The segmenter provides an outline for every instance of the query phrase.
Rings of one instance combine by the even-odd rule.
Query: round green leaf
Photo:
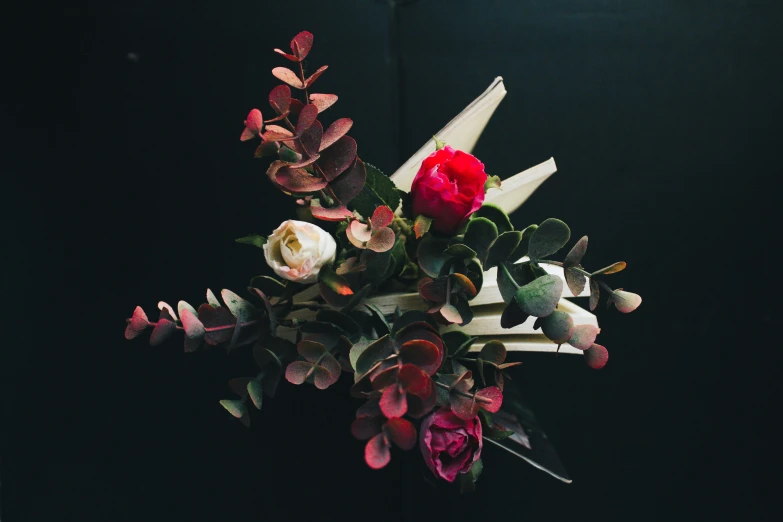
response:
[[[485,261],[488,250],[493,241],[498,237],[498,228],[493,222],[486,218],[480,217],[469,220],[463,242],[477,253],[478,259]]]
[[[518,231],[508,231],[500,234],[490,246],[484,267],[488,269],[498,265],[499,263],[507,261],[518,246],[522,238],[522,232]]]
[[[471,219],[482,218],[486,218],[493,222],[496,226],[499,234],[513,230],[513,227],[507,214],[498,206],[491,204],[484,204],[473,214],[471,215]]]
[[[516,302],[525,313],[538,317],[544,317],[552,313],[555,309],[562,294],[563,286],[562,280],[555,275],[547,274],[536,279],[518,289],[515,296]]]
[[[555,253],[563,247],[567,243],[570,238],[570,229],[563,221],[553,218],[549,218],[542,223],[535,231],[530,239],[528,253],[531,259],[542,259]]]
[[[570,340],[573,333],[574,327],[572,316],[565,312],[556,310],[542,319],[541,325],[542,331],[548,338],[556,343],[561,344]]]

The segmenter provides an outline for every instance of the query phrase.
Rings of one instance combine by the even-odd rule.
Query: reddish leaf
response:
[[[246,141],[256,137],[260,134],[263,126],[263,117],[261,112],[257,109],[252,109],[245,120],[245,128],[242,133],[240,139],[242,141]]]
[[[502,405],[503,397],[502,391],[497,386],[492,386],[480,390],[475,394],[478,400],[479,406],[483,409],[492,413],[496,413]],[[491,401],[489,403],[485,402],[487,400]]]
[[[314,385],[321,390],[326,389],[337,381],[339,377],[341,369],[339,363],[333,356],[329,355],[324,357],[323,363],[329,358],[334,362],[334,366],[329,362],[330,368],[328,369],[323,366],[316,366],[314,372]]]
[[[398,380],[407,393],[423,398],[429,396],[434,385],[432,380],[426,372],[420,368],[412,364],[405,364],[399,369]]]
[[[428,397],[423,397],[421,398],[410,394],[407,396],[408,402],[408,416],[415,418],[421,418],[428,414],[436,405],[438,397],[438,394],[435,386],[432,386],[431,393]]]
[[[317,156],[323,133],[323,128],[321,124],[317,119],[300,135],[301,148],[298,142],[293,142],[294,146],[297,147],[298,152]],[[303,146],[303,150],[298,150],[302,148]]]
[[[332,269],[327,266],[322,268],[319,272],[318,280],[331,290],[339,295],[345,296],[354,295],[352,290],[346,279],[336,274]]]
[[[295,56],[291,54],[286,53],[280,49],[275,47],[274,52],[275,52],[281,55],[290,60],[290,61],[299,62],[299,59]]]
[[[347,133],[352,126],[353,122],[350,118],[341,118],[332,123],[324,133],[319,151],[327,148],[333,144]]]
[[[346,230],[346,235],[351,244],[361,249],[365,248],[365,244],[372,238],[372,231],[369,226],[357,220],[352,220]]]
[[[301,80],[294,72],[287,68],[283,67],[277,67],[272,70],[272,74],[277,78],[287,84],[295,88],[299,89],[303,89],[304,85]]]
[[[588,236],[583,236],[572,248],[564,259],[563,264],[564,268],[573,267],[579,265],[586,251],[588,243]]]
[[[295,57],[300,61],[304,60],[311,50],[313,43],[313,34],[307,31],[302,31],[295,36],[290,43],[291,49]]]
[[[316,201],[312,201],[310,207],[312,215],[317,219],[327,221],[338,222],[353,216],[353,213],[348,208],[343,205],[329,208],[323,207]]]
[[[297,345],[297,349],[298,353],[311,363],[316,363],[327,350],[323,344],[309,340],[302,340]]]
[[[303,193],[316,192],[325,188],[328,184],[325,179],[311,175],[306,171],[302,169],[298,169],[287,167],[283,167],[276,171],[275,178],[275,182],[284,188],[288,191],[298,193]]]
[[[354,437],[359,440],[366,440],[370,439],[381,432],[381,422],[379,418],[365,417],[361,417],[354,420],[351,426],[351,432]]]
[[[370,220],[373,229],[380,229],[389,226],[392,222],[394,218],[394,214],[392,210],[387,206],[378,206],[375,210]]]
[[[416,217],[413,228],[416,238],[418,239],[428,232],[432,223],[433,219],[423,215],[420,215]]]
[[[386,466],[390,460],[390,454],[388,442],[384,434],[382,432],[370,439],[365,448],[365,460],[368,466],[373,469],[380,469]]]
[[[447,295],[448,281],[447,277],[440,277],[436,279],[425,277],[420,280],[418,284],[418,290],[419,294],[422,298],[432,302],[441,304],[447,301]]]
[[[204,326],[194,313],[187,308],[183,308],[180,312],[181,321],[186,334],[189,339],[201,339],[205,334],[205,330]]]
[[[439,310],[444,319],[450,323],[461,324],[463,321],[462,317],[457,308],[449,303],[447,303]]]
[[[442,354],[438,347],[431,342],[424,340],[412,340],[405,343],[400,347],[399,354],[400,359],[406,364],[412,364],[417,366],[423,370],[427,375],[433,375],[438,369],[442,360]]]
[[[198,310],[198,318],[207,330],[212,328],[236,324],[236,319],[226,307],[222,307],[216,308],[208,304],[202,304]],[[204,338],[207,343],[211,345],[215,345],[230,341],[234,332],[234,328],[229,328],[212,331],[207,331]]]
[[[594,343],[598,333],[600,332],[600,329],[592,325],[586,324],[575,326],[570,339],[568,342],[571,346],[581,350],[588,350]]]
[[[305,87],[310,87],[323,73],[328,67],[329,66],[325,65],[321,67],[318,70],[305,80],[305,84],[304,82]]]
[[[380,407],[384,415],[388,418],[402,417],[407,411],[407,407],[406,394],[401,385],[393,384],[385,388],[380,400]]]
[[[393,442],[402,449],[407,451],[413,448],[417,442],[417,434],[416,429],[410,421],[402,418],[392,418],[387,421],[386,425],[386,429],[391,440]]]
[[[565,280],[567,285],[574,296],[579,296],[583,291],[587,281],[586,276],[579,271],[576,267],[566,267],[564,271]]]
[[[345,205],[361,193],[366,181],[366,170],[363,162],[357,158],[352,167],[341,174],[330,183],[330,187],[336,198]]]
[[[338,95],[328,94],[310,94],[310,102],[314,104],[318,109],[320,113],[324,111],[335,103],[338,99]]]
[[[137,305],[125,331],[125,338],[129,340],[134,338],[141,334],[149,325],[149,322],[146,314],[140,306]]]
[[[327,353],[321,360],[320,365],[327,371],[328,371],[331,377],[331,381],[330,384],[332,384],[338,380],[342,372],[342,367],[337,360],[331,353]]]
[[[294,169],[303,168],[310,165],[314,163],[319,159],[319,155],[315,153],[315,155],[309,158],[303,159],[305,158],[299,160],[295,162],[287,163],[287,166]]]
[[[315,105],[311,104],[307,104],[301,110],[297,121],[296,130],[296,134],[300,135],[312,125],[316,119],[318,114],[318,111]]]
[[[478,292],[474,284],[468,277],[463,274],[459,273],[454,273],[450,275],[454,284],[458,287],[463,289],[469,298],[475,297]]]
[[[281,115],[289,111],[291,103],[291,89],[286,85],[280,85],[271,90],[269,97],[269,101],[270,105],[277,114]]]
[[[356,418],[371,417],[377,417],[382,415],[379,404],[379,400],[377,398],[366,401],[368,402],[359,407],[356,413]]]
[[[399,368],[395,363],[394,365],[384,369],[378,367],[378,371],[371,376],[372,388],[377,391],[381,391],[390,386],[398,384],[398,378]]]
[[[176,324],[173,322],[163,318],[159,319],[150,336],[150,346],[158,346],[176,330]]]
[[[262,138],[266,141],[289,141],[294,139],[294,135],[288,130],[282,127],[275,125],[266,125],[266,132],[263,133]]]
[[[194,352],[200,348],[203,342],[203,338],[190,338],[186,336],[184,340],[184,351],[188,353]]]
[[[370,240],[366,243],[366,248],[375,252],[385,252],[389,250],[394,246],[395,240],[395,232],[390,228],[386,227],[375,231]]]
[[[590,348],[584,351],[587,364],[594,369],[600,369],[604,367],[608,361],[608,351],[603,345],[593,344]]]
[[[293,384],[300,385],[305,382],[314,369],[313,364],[305,361],[294,361],[289,364],[286,369],[285,376],[286,380]]]
[[[450,406],[455,415],[464,420],[471,420],[475,418],[479,410],[479,406],[473,397],[466,397],[452,392],[449,396]]]
[[[355,140],[347,136],[343,136],[330,147],[322,152],[321,157],[318,164],[327,180],[332,181],[339,175],[352,165],[356,157],[357,146]]]

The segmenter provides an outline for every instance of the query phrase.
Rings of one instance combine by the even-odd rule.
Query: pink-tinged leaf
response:
[[[287,163],[287,167],[296,169],[303,168],[310,165],[314,163],[319,159],[319,155],[315,153],[315,155],[309,158],[302,158],[295,162]]]
[[[478,293],[476,288],[472,281],[465,275],[460,273],[454,273],[450,276],[453,283],[453,288],[461,288],[469,298],[475,297]]]
[[[593,344],[591,347],[583,352],[585,356],[587,364],[594,369],[600,369],[604,367],[608,361],[608,351],[604,346],[597,344]]]
[[[236,319],[226,307],[220,307],[216,308],[208,304],[202,304],[198,310],[198,317],[207,331],[204,338],[207,343],[213,346],[222,343],[230,341],[234,332],[234,328],[223,329],[211,331],[209,330],[213,328],[231,325],[236,325]]]
[[[287,53],[278,48],[275,48],[274,51],[275,52],[283,56],[289,60],[295,62],[299,62],[299,60],[296,56]]]
[[[412,364],[405,364],[399,369],[398,380],[407,393],[423,398],[429,396],[434,386],[431,378],[424,370]]]
[[[475,419],[480,407],[473,397],[466,397],[452,392],[449,396],[450,405],[454,414],[461,419],[466,420],[470,420]]]
[[[313,364],[305,361],[294,361],[289,364],[286,369],[285,376],[286,380],[293,384],[299,385],[303,384],[314,370]]]
[[[366,270],[366,265],[360,263],[358,257],[353,257],[346,259],[336,270],[337,275],[343,275],[351,273],[355,273],[360,272]]]
[[[339,376],[339,370],[336,374],[319,365],[314,367],[314,384],[317,389],[322,390],[326,389],[337,381]],[[335,362],[339,368],[339,364],[335,358]]]
[[[386,227],[375,231],[370,240],[366,243],[366,248],[375,252],[385,252],[389,250],[394,246],[395,240],[395,232],[390,228]]]
[[[172,306],[167,303],[160,301],[157,306],[160,311],[160,319],[167,319],[174,322],[178,320],[175,312]]]
[[[359,440],[368,440],[381,432],[381,421],[379,418],[367,417],[361,417],[354,420],[351,426],[351,432],[354,437]]]
[[[390,439],[393,442],[402,449],[407,451],[415,447],[417,440],[417,433],[416,429],[410,421],[402,418],[392,418],[387,421],[386,425],[386,429]]]
[[[316,106],[312,104],[307,104],[301,110],[297,121],[296,130],[296,134],[300,135],[310,127],[316,120],[318,113]]]
[[[301,101],[295,98],[290,98],[290,106],[289,110],[291,118],[298,118],[301,111],[305,104]]]
[[[630,313],[640,306],[642,299],[640,295],[622,290],[616,290],[611,294],[611,299],[617,309],[623,313]]]
[[[450,323],[459,324],[463,322],[462,316],[454,305],[447,303],[439,310],[444,319]]]
[[[282,114],[289,111],[291,103],[291,89],[286,85],[279,85],[270,91],[269,100],[270,105],[277,114]]]
[[[148,319],[145,313],[141,307],[137,305],[125,331],[125,338],[129,340],[134,338],[141,334],[149,325]]]
[[[496,413],[502,405],[503,397],[502,391],[497,386],[492,386],[480,390],[476,393],[477,401],[481,408],[492,413]]]
[[[306,170],[287,167],[282,167],[275,173],[275,182],[288,191],[296,193],[306,193],[317,192],[325,188],[328,183],[325,179],[311,175]]]
[[[357,220],[352,220],[346,230],[346,235],[349,241],[352,244],[358,248],[363,249],[365,248],[365,244],[372,238],[372,231],[369,226]]]
[[[319,272],[318,277],[318,281],[337,294],[343,296],[349,296],[354,294],[347,280],[341,276],[337,275],[329,266],[324,266]]]
[[[428,375],[432,375],[438,370],[439,364],[442,360],[442,354],[437,345],[425,340],[420,339],[408,341],[400,347],[399,356],[403,364],[412,364],[418,367]]]
[[[187,308],[183,308],[180,312],[182,323],[186,336],[190,339],[202,339],[206,332],[204,325],[202,323],[191,310]]]
[[[356,158],[357,146],[355,140],[347,136],[343,136],[327,149],[323,150],[318,165],[329,182],[333,180],[351,166]]]
[[[295,141],[291,144],[301,153],[306,153],[311,156],[316,156],[321,157],[317,154],[322,139],[323,131],[322,125],[317,119],[300,135],[299,144]]]
[[[407,411],[407,405],[406,394],[400,385],[393,384],[385,388],[380,400],[380,407],[384,415],[388,418],[402,417]]]
[[[578,266],[581,262],[586,250],[588,243],[588,236],[583,236],[572,248],[564,259],[563,264],[564,268]]]
[[[257,109],[252,109],[245,120],[245,128],[242,133],[240,139],[242,141],[246,141],[255,138],[261,133],[263,125],[263,117],[261,112]]]
[[[310,102],[314,104],[319,109],[319,113],[324,111],[335,103],[338,99],[338,95],[328,94],[310,94]]]
[[[299,89],[303,89],[304,85],[301,80],[294,72],[287,68],[283,67],[277,67],[272,70],[272,74],[277,78],[292,87]]]
[[[309,53],[312,47],[314,38],[312,33],[306,31],[302,31],[295,36],[290,43],[291,49],[295,57],[300,61],[304,60]]]
[[[247,411],[245,404],[240,400],[221,400],[220,403],[230,414],[236,418],[241,418],[246,415]]]
[[[381,229],[389,226],[392,222],[394,218],[394,214],[392,210],[387,206],[378,206],[375,210],[370,220],[373,229]]]
[[[435,303],[444,304],[447,300],[448,281],[447,277],[433,279],[429,277],[425,277],[418,281],[418,291],[420,296],[424,299]]]
[[[347,133],[353,125],[353,121],[348,118],[341,118],[331,124],[324,133],[322,142],[319,150],[324,150],[333,144]]]
[[[271,123],[285,120],[289,115],[290,113],[289,111],[285,111],[279,115],[274,117],[267,120],[266,119],[266,123]]]
[[[568,342],[571,346],[581,350],[588,350],[595,342],[597,335],[600,331],[600,329],[592,325],[586,324],[575,326],[570,339]]]
[[[329,372],[331,379],[330,385],[337,381],[343,370],[342,367],[338,361],[331,353],[327,353],[321,360],[320,365]]]
[[[164,342],[172,333],[176,331],[176,324],[173,322],[163,318],[158,321],[151,334],[150,339],[150,346],[157,346]]]
[[[399,369],[396,365],[383,369],[378,367],[378,371],[371,376],[372,390],[381,391],[390,386],[397,385]]]
[[[326,351],[326,349],[324,345],[320,343],[309,340],[302,340],[297,345],[297,349],[298,353],[311,363],[316,363]]]
[[[416,217],[413,228],[416,238],[418,239],[428,232],[432,223],[433,219],[423,215],[420,215]]]
[[[309,88],[327,69],[328,67],[329,66],[325,65],[321,67],[316,71],[316,72],[306,79],[304,85]]]
[[[261,137],[266,141],[289,141],[294,139],[294,136],[292,132],[282,127],[275,125],[267,125],[266,130]]]
[[[316,199],[311,202],[310,208],[314,218],[326,221],[338,222],[353,216],[353,214],[346,206],[339,206],[330,208],[322,207]]]
[[[368,466],[373,469],[380,469],[386,466],[390,461],[390,451],[388,443],[384,434],[382,432],[370,439],[365,448],[365,460]]]
[[[330,187],[336,199],[345,205],[361,193],[366,181],[366,172],[364,164],[357,158],[352,167],[341,174],[335,179],[330,182]]]

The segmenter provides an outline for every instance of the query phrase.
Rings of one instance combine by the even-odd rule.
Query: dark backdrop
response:
[[[2,521],[303,520],[663,520],[774,520],[772,500],[780,481],[780,314],[772,245],[778,241],[781,62],[780,1],[599,0],[420,0],[395,6],[370,0],[257,2],[162,2],[30,3],[4,15],[3,185]],[[472,497],[430,488],[422,481],[419,456],[396,454],[385,472],[369,471],[348,429],[357,403],[347,396],[347,380],[325,392],[282,384],[278,398],[268,401],[251,431],[230,418],[216,402],[230,396],[226,379],[243,374],[241,360],[218,352],[184,355],[178,340],[157,348],[122,339],[124,320],[137,304],[153,310],[157,300],[200,302],[205,287],[242,289],[263,263],[260,253],[232,241],[242,234],[269,231],[291,213],[290,201],[271,189],[249,145],[238,142],[243,118],[276,83],[269,70],[285,62],[271,52],[304,28],[316,34],[311,65],[330,64],[319,88],[341,95],[329,117],[351,116],[361,156],[390,172],[500,74],[509,92],[475,150],[490,172],[505,177],[554,156],[560,169],[513,218],[518,226],[556,216],[571,224],[575,237],[590,234],[590,267],[625,259],[630,267],[614,281],[644,296],[643,306],[629,317],[610,311],[599,316],[612,359],[603,371],[590,371],[579,357],[526,355],[518,373],[575,483],[563,484],[490,447],[485,450],[485,473]]]

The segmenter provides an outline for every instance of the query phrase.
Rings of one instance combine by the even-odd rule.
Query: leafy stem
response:
[[[440,387],[449,391],[449,393],[453,393],[469,399],[475,400],[477,402],[485,404],[490,404],[493,402],[491,400],[483,397],[481,397],[452,388],[444,383],[434,380],[435,384]]]

